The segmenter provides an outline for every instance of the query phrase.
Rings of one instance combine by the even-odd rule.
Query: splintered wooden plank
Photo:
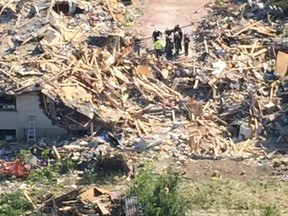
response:
[[[138,65],[136,69],[135,69],[137,74],[139,74],[143,75],[147,77],[153,77],[153,75],[151,70],[149,66],[150,65]]]
[[[257,21],[259,22],[255,22],[251,24],[247,24],[246,26],[242,28],[237,32],[233,35],[231,36],[234,37],[241,34],[242,33],[248,30],[252,27],[257,25],[262,21]]]
[[[283,52],[279,51],[277,55],[276,66],[276,72],[282,77],[286,76],[288,67],[288,54]]]
[[[251,56],[255,57],[267,52],[267,50],[268,49],[264,48],[260,50],[256,52],[255,51],[252,55],[251,53]]]

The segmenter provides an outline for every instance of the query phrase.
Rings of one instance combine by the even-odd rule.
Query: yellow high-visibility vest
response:
[[[157,50],[161,50],[163,48],[162,43],[160,40],[158,40],[154,42],[154,49]]]

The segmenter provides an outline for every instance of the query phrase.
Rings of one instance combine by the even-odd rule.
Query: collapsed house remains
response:
[[[0,57],[0,138],[7,140],[22,139],[26,134],[27,141],[37,142],[41,136],[60,135],[70,132],[83,132],[90,135],[81,139],[57,143],[45,143],[53,156],[53,160],[71,159],[77,162],[76,170],[84,171],[88,169],[121,170],[129,177],[134,177],[134,165],[145,150],[154,149],[174,157],[205,158],[225,157],[240,158],[267,155],[264,146],[265,139],[271,139],[280,143],[287,138],[287,80],[288,54],[278,49],[285,49],[285,24],[275,16],[262,17],[264,8],[257,10],[247,3],[240,5],[231,4],[217,5],[212,4],[207,6],[211,13],[199,26],[194,35],[196,44],[193,58],[180,58],[174,61],[157,60],[147,52],[140,57],[134,56],[123,29],[126,19],[124,5],[111,0],[88,1],[42,0],[20,1],[1,1],[0,6]],[[110,214],[110,206],[103,206],[101,200],[113,200],[112,193],[94,187],[85,192],[77,189],[68,194],[48,200],[41,210],[56,211],[69,215],[81,208],[91,213],[91,208],[86,208],[85,204],[90,203],[97,204],[97,211],[93,208],[93,213]],[[24,165],[18,159],[10,163],[0,160],[0,174],[24,177],[28,175],[32,167]],[[28,162],[35,167],[41,160],[41,166],[48,163],[41,153],[41,143],[30,148],[31,153],[36,157]],[[138,211],[137,201],[120,199],[120,212],[126,205],[126,213],[129,205]],[[1,149],[0,154],[5,159],[10,160],[5,149]],[[273,145],[265,145],[273,150]],[[151,153],[153,159],[158,158]]]
[[[84,1],[51,1],[26,2],[22,1],[8,2],[3,1],[1,7],[1,34],[2,38],[1,45],[1,102],[1,122],[0,126],[2,139],[10,140],[15,138],[21,139],[29,135],[29,119],[33,115],[37,130],[37,137],[66,134],[61,128],[71,131],[87,130],[91,125],[95,112],[92,101],[92,95],[86,93],[87,85],[78,83],[72,80],[82,77],[83,69],[92,77],[85,78],[86,82],[93,81],[97,79],[93,71],[96,66],[102,67],[95,61],[106,61],[111,63],[119,50],[120,38],[124,36],[122,31],[107,14],[111,9],[109,1],[101,6],[101,2],[90,4]],[[44,117],[39,108],[39,103],[42,108],[51,121]],[[69,75],[69,79],[63,80],[72,70],[76,71],[75,76]],[[81,59],[83,55],[93,55],[86,59]],[[58,79],[64,82],[55,84]],[[89,68],[86,64],[89,59]],[[74,70],[75,66],[80,69]],[[61,60],[58,55],[63,56]]]
[[[51,120],[53,125],[73,131],[86,131],[93,135],[108,133],[117,140],[117,145],[131,146],[136,138],[145,138],[147,142],[157,143],[161,142],[174,143],[187,154],[210,155],[232,154],[245,148],[249,154],[262,149],[253,145],[247,146],[247,139],[254,138],[259,141],[260,135],[278,134],[279,141],[287,135],[285,131],[286,113],[285,84],[286,70],[280,69],[285,55],[279,51],[277,65],[276,60],[277,51],[270,45],[282,35],[278,32],[278,24],[271,19],[258,21],[253,19],[254,10],[249,12],[249,19],[243,19],[243,7],[228,4],[224,6],[226,11],[222,16],[216,12],[223,11],[222,6],[210,6],[212,13],[201,23],[195,34],[197,46],[195,59],[179,59],[175,61],[157,61],[147,53],[140,58],[131,55],[131,47],[127,44],[121,23],[125,22],[125,5],[107,1],[55,1],[49,2],[36,0],[1,3],[1,54],[0,70],[2,95],[15,95],[20,98],[25,96],[28,92],[37,92],[44,112]],[[33,135],[33,128],[27,128],[28,136]],[[1,121],[0,128],[7,129]]]

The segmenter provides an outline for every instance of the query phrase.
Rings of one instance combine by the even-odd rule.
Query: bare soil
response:
[[[261,162],[253,159],[243,161],[227,160],[200,160],[190,161],[188,160],[181,164],[172,158],[167,158],[159,160],[156,164],[156,169],[159,174],[162,170],[170,166],[175,168],[181,173],[182,173],[184,178],[194,180],[207,180],[212,178],[216,173],[221,179],[240,180],[267,179],[276,178],[273,174],[273,170],[272,162],[270,161]]]
[[[197,26],[197,22],[199,22],[202,17],[206,15],[206,12],[204,8],[199,9],[201,6],[210,1],[206,0],[151,0],[139,0],[138,6],[142,14],[142,16],[137,19],[134,25],[134,29],[143,37],[150,37],[155,29],[156,28],[164,32],[166,28],[174,28],[174,26],[178,24],[186,31],[190,34]],[[196,13],[196,9],[198,12]]]

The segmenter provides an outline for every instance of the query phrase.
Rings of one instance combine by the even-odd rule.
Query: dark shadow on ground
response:
[[[6,24],[11,22],[12,21],[16,21],[17,16],[13,14],[13,12],[9,10],[4,10],[0,16],[0,24]]]

